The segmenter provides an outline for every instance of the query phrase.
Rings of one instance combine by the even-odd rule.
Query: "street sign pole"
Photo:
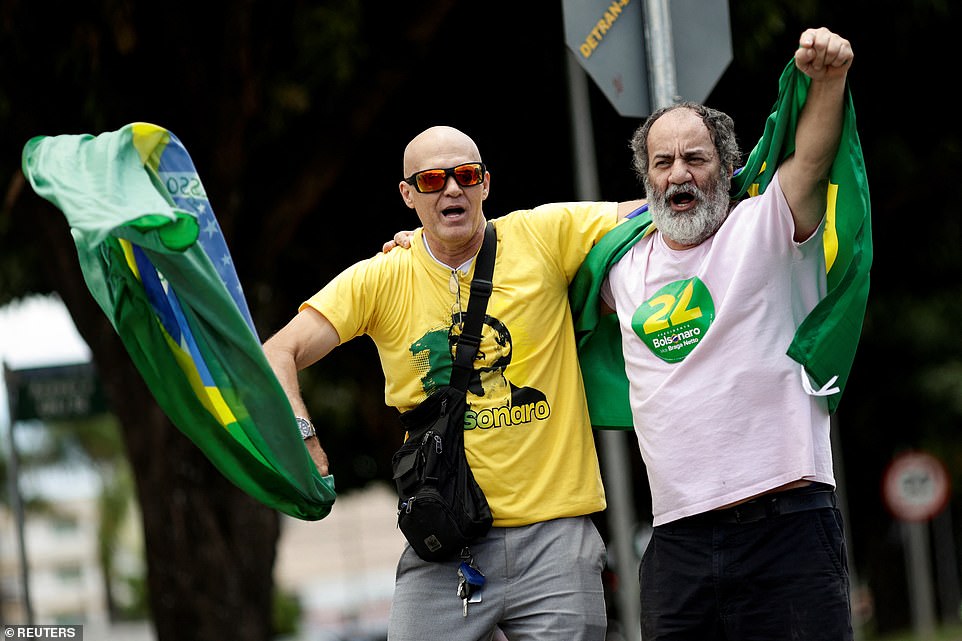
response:
[[[645,35],[648,55],[650,92],[652,99],[651,112],[674,103],[678,95],[676,73],[676,67],[672,35],[671,16],[667,0],[645,0]]]
[[[633,431],[600,430],[598,436],[601,446],[605,492],[609,506],[606,512],[614,551],[615,568],[619,579],[615,595],[622,627],[621,634],[626,641],[641,641],[640,628],[640,588],[638,580],[638,560],[633,543],[637,520],[635,516],[633,486],[630,471],[627,437]],[[599,200],[599,189],[586,74],[570,52],[567,58],[567,71],[572,131],[574,145],[576,196],[579,200]]]
[[[19,461],[14,430],[18,415],[19,381],[15,372],[9,369],[4,362],[3,370],[8,399],[8,419],[9,423],[7,431],[9,438],[8,489],[16,527],[22,589],[22,601],[27,624],[32,625],[34,621],[34,617],[29,582],[29,569],[26,552],[24,527],[25,515],[19,485]]]
[[[43,421],[52,420],[70,420],[87,417],[106,410],[106,406],[93,363],[85,363],[12,370],[3,362],[3,372],[8,401],[10,463],[8,467],[9,492],[17,530],[21,572],[23,606],[28,624],[33,624],[34,618],[29,581],[29,567],[25,541],[25,512],[19,484],[19,457],[16,444],[15,427],[19,420],[36,419]]]
[[[904,521],[900,523],[905,549],[906,572],[909,579],[909,599],[915,636],[920,639],[930,639],[934,637],[936,621],[930,557],[928,523],[918,521]]]
[[[909,595],[914,631],[919,638],[931,638],[935,629],[935,611],[929,540],[929,522],[944,509],[949,500],[950,488],[949,476],[940,460],[925,452],[912,451],[902,453],[895,457],[884,472],[882,488],[886,506],[895,518],[900,521],[905,551],[906,572],[909,582]]]

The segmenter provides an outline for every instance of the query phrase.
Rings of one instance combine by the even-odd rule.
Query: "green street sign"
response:
[[[8,394],[11,407],[11,420],[24,420],[37,419],[47,421],[79,419],[105,412],[107,407],[98,376],[92,363],[12,370],[4,368]]]

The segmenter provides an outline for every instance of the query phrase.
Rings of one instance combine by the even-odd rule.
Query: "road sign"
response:
[[[77,364],[14,370],[6,369],[5,373],[9,397],[15,415],[11,418],[18,420],[37,419],[49,421],[56,420],[67,420],[83,418],[106,411],[106,402],[93,363]]]
[[[672,24],[679,27],[673,29],[673,35],[678,93],[683,98],[697,102],[705,101],[732,60],[733,56],[728,0],[670,0]]]
[[[900,520],[913,522],[930,520],[943,510],[949,498],[950,483],[948,475],[943,465],[935,456],[922,452],[906,452],[899,455],[890,463],[883,476],[883,497],[888,508],[893,515]]]
[[[566,42],[580,64],[621,116],[642,118],[651,113],[651,90],[649,86],[648,57],[646,46],[645,3],[654,0],[562,0]],[[670,23],[679,27],[670,29],[678,97],[697,102],[705,100],[732,59],[731,33],[729,19],[728,0],[670,0]]]
[[[647,81],[647,60],[644,34],[643,5],[640,0],[563,0],[563,8],[566,42],[583,68],[605,95],[621,116],[642,117],[648,114],[650,102]]]

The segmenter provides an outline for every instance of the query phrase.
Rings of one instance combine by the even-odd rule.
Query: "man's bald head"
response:
[[[425,169],[454,166],[466,162],[481,162],[481,157],[477,145],[468,135],[453,127],[447,126],[434,126],[425,130],[412,139],[405,148],[403,160],[403,175],[408,176]]]

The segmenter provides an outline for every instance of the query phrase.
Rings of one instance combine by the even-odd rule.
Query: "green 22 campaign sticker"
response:
[[[715,311],[711,295],[705,284],[696,277],[671,283],[662,288],[636,310],[632,318],[632,328],[653,353],[664,361],[672,363],[681,361],[695,348],[704,336],[714,319]]]

